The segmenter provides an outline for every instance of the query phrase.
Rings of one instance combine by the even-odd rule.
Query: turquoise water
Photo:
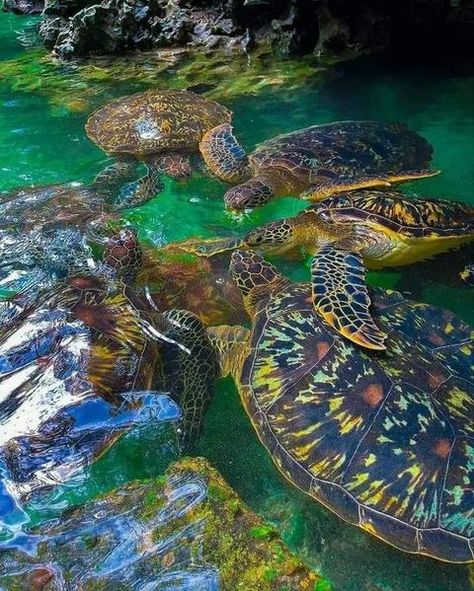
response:
[[[235,130],[247,150],[271,135],[317,123],[348,119],[401,120],[426,137],[435,147],[434,166],[443,170],[440,176],[403,186],[412,195],[440,197],[474,203],[474,77],[416,66],[406,69],[389,68],[379,59],[367,59],[356,63],[340,65],[288,92],[281,88],[226,98],[223,102],[234,111]],[[332,583],[334,591],[465,591],[469,588],[467,568],[405,555],[346,524],[284,482],[256,438],[230,381],[223,382],[209,412],[197,452],[209,458],[250,506],[278,525],[289,544]],[[29,91],[15,89],[16,81],[0,75],[0,189],[4,191],[17,186],[77,180],[87,182],[107,163],[105,155],[88,141],[83,131],[88,110],[71,109],[50,100],[47,81],[35,83]],[[164,194],[126,215],[144,238],[157,245],[195,235],[212,236],[243,232],[260,223],[299,211],[306,204],[293,198],[281,199],[241,219],[224,212],[222,201],[224,186],[216,180],[196,176],[187,184],[168,182]],[[452,275],[468,255],[454,253],[425,265],[369,275],[374,284],[406,290],[420,300],[450,308],[474,324],[474,292],[457,284]],[[131,436],[121,441],[92,468],[90,481],[79,491],[79,498],[88,498],[128,479],[160,473],[164,467],[151,441]],[[25,50],[15,34],[30,23],[11,15],[0,14],[0,61],[23,57]],[[145,88],[139,81],[122,81],[116,87],[95,82],[93,95],[86,94],[91,108],[115,96]],[[87,93],[87,83],[80,82],[73,67],[57,70],[69,86],[70,100],[79,100]],[[281,267],[296,280],[308,277],[307,266],[284,263]],[[171,76],[156,77],[157,86],[164,87],[170,82]]]

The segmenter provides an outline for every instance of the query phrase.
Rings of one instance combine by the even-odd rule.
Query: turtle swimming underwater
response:
[[[90,234],[100,228],[108,221],[117,217],[118,212],[127,207],[138,204],[138,197],[132,201],[118,194],[118,188],[106,180],[105,176],[101,179],[96,181],[89,185],[83,185],[79,183],[69,183],[20,188],[0,197],[0,241],[5,240],[5,236],[9,239],[12,233],[36,231],[54,230],[60,228],[75,228]],[[142,196],[140,203],[146,198]]]
[[[130,174],[140,160],[147,164],[148,174],[142,179],[138,193],[142,195],[153,195],[162,190],[161,174],[180,180],[190,175],[193,167],[192,157],[198,155],[201,139],[206,132],[224,123],[230,123],[232,115],[230,111],[218,103],[202,96],[185,90],[150,90],[136,94],[116,99],[94,112],[89,118],[86,125],[86,133],[90,139],[107,153],[117,157],[117,163],[105,169],[97,178],[99,181],[104,173],[108,180],[114,175],[118,183],[123,174]]]
[[[284,195],[297,195],[314,202],[339,192],[363,188],[389,186],[394,183],[432,176],[440,172],[428,169],[433,149],[426,140],[401,123],[388,123],[373,121],[343,121],[314,126],[277,136],[260,144],[248,158],[232,133],[232,126],[227,122],[207,132],[201,143],[201,151],[208,167],[217,177],[235,183],[237,178],[247,181],[228,190],[224,197],[225,205],[232,209],[253,208],[262,205],[275,196]]]
[[[403,193],[391,191],[360,190],[333,196],[311,206],[297,215],[266,224],[249,232],[242,240],[211,240],[200,245],[197,240],[190,241],[190,250],[207,257],[235,246],[261,250],[265,253],[294,257],[304,252],[312,255],[313,300],[316,311],[341,334],[360,345],[374,349],[384,349],[385,334],[377,327],[370,314],[370,300],[364,279],[364,268],[378,269],[388,266],[408,265],[474,240],[474,208],[468,204],[438,199],[410,199]]]
[[[55,423],[64,408],[90,398],[102,399],[119,409],[124,402],[122,392],[157,390],[169,391],[182,408],[184,421],[181,438],[184,446],[194,437],[199,418],[212,394],[215,381],[215,355],[201,323],[194,314],[181,310],[160,311],[129,284],[129,274],[141,261],[140,247],[132,233],[125,230],[109,241],[104,256],[104,262],[97,272],[73,276],[44,294],[33,304],[25,308],[3,333],[0,342],[0,387],[3,393],[0,408],[0,446],[7,450],[6,458],[14,479],[30,483],[33,458],[20,473],[18,458],[23,457],[18,442],[42,434],[42,447],[50,470],[57,469],[53,462],[56,442],[55,435],[63,429]],[[47,442],[52,450],[46,455]],[[34,463],[34,473],[38,473],[38,466]]]
[[[313,310],[310,284],[293,284],[253,251],[234,251],[230,269],[243,294],[246,306],[252,318],[252,329],[226,326],[207,329],[220,354],[222,375],[233,374],[244,406],[260,439],[278,468],[289,481],[349,522],[406,552],[426,555],[448,562],[473,562],[474,522],[472,503],[474,420],[474,343],[472,330],[451,312],[404,299],[399,293],[376,290],[372,293],[375,318],[388,334],[386,352],[370,352],[357,348],[332,330]]]

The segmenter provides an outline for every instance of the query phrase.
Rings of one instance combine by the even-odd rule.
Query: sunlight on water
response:
[[[223,100],[234,113],[235,132],[247,151],[270,136],[319,123],[351,119],[377,119],[404,122],[429,140],[434,147],[434,168],[442,169],[442,175],[402,186],[409,195],[457,200],[474,204],[474,77],[414,66],[408,70],[387,67],[378,59],[367,59],[340,65],[292,91],[264,90]],[[290,547],[331,581],[335,591],[468,591],[468,568],[402,554],[336,518],[283,480],[258,440],[242,408],[235,387],[226,380],[211,405],[197,451],[211,461],[250,507],[278,525]],[[53,389],[55,397],[35,402],[51,417],[61,409],[62,426],[54,425],[64,443],[49,457],[41,442],[15,437],[15,470],[22,474],[20,488],[10,482],[11,460],[0,453],[0,466],[4,483],[0,491],[0,509],[3,516],[0,534],[3,543],[32,550],[38,541],[24,532],[26,524],[46,522],[60,509],[91,500],[127,481],[159,475],[176,454],[176,445],[164,436],[160,442],[158,423],[177,420],[179,411],[170,400],[160,396],[109,416],[106,404],[91,400],[81,407],[61,398],[64,393]],[[33,75],[37,88],[15,91],[12,79],[0,78],[0,190],[5,193],[17,187],[72,182],[89,183],[110,160],[86,138],[84,127],[89,111],[111,98],[150,87],[136,79],[102,87],[99,77],[82,82],[74,66],[64,66],[54,78],[68,83],[68,107],[50,103]],[[165,191],[145,205],[128,211],[125,217],[147,243],[161,245],[193,236],[240,236],[258,224],[299,212],[307,203],[289,197],[276,200],[262,208],[240,216],[224,211],[222,197],[226,187],[218,181],[196,173],[188,183],[166,181]],[[60,575],[69,565],[56,563],[55,549],[65,546],[72,555],[81,535],[101,535],[93,512],[101,512],[100,528],[111,527],[110,539],[94,551],[93,563],[100,566],[91,574],[88,564],[79,564],[77,583],[112,572],[114,581],[148,580],[143,570],[151,552],[157,564],[166,567],[167,544],[177,548],[180,541],[165,539],[142,554],[136,549],[150,533],[137,523],[134,511],[124,516],[112,506],[98,504],[45,528],[51,544],[43,563]],[[474,292],[459,282],[457,274],[472,258],[472,247],[412,267],[369,273],[371,284],[398,289],[418,300],[449,308],[472,324],[474,320]],[[164,569],[151,585],[136,589],[214,591],[218,587],[212,565],[192,564],[186,555],[175,570]],[[11,60],[25,51],[15,34],[35,20],[20,21],[16,16],[0,14],[0,60]],[[178,512],[169,512],[176,498],[186,497],[183,510],[193,510],[188,500],[205,494],[201,482],[174,482],[157,518],[178,519]],[[15,364],[25,354],[22,372],[34,371],[36,380],[54,379],[45,371],[38,378],[38,367],[53,344],[41,333],[34,352],[36,366],[32,363],[30,347],[16,343]],[[10,576],[0,575],[0,589],[11,589],[32,567],[19,555],[10,562]],[[0,390],[0,414],[26,425],[29,405],[36,394],[34,389],[13,409],[3,409]],[[309,279],[309,264],[281,262],[281,269],[294,279]],[[49,491],[44,500],[34,498],[26,513],[16,500],[43,486]],[[0,283],[0,289],[28,289],[28,280],[16,275]],[[30,464],[35,455],[59,468],[52,483],[41,464]],[[0,374],[11,371],[9,356],[0,350]],[[0,306],[0,319],[13,317],[17,312],[3,302]],[[84,455],[101,458],[95,464],[79,465]],[[165,86],[173,76],[163,74],[156,82]],[[5,274],[10,272],[6,255],[0,263]],[[199,536],[194,530],[186,533],[199,544]],[[30,382],[31,374],[23,373],[17,379]],[[84,111],[82,93],[90,89]],[[77,350],[62,349],[62,354],[78,354]],[[29,470],[22,473],[23,458]],[[51,492],[51,484],[63,484]],[[11,344],[2,343],[11,352]]]

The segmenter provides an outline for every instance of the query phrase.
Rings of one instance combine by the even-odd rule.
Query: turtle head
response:
[[[252,316],[259,303],[265,300],[276,290],[288,284],[289,280],[282,276],[273,265],[267,262],[255,252],[250,250],[235,250],[231,257],[230,270],[233,279],[243,295],[244,303],[246,309]]]
[[[137,237],[134,231],[130,229],[122,229],[108,239],[103,255],[103,260],[106,265],[122,277],[127,278],[134,276],[136,272],[141,265],[143,260],[143,253]]]
[[[243,239],[245,245],[272,255],[289,254],[298,254],[301,247],[307,247],[311,252],[311,247],[324,243],[331,237],[331,226],[323,221],[311,207],[297,215],[272,222],[261,226],[249,232]]]
[[[264,181],[257,178],[253,178],[243,184],[233,187],[226,192],[224,196],[225,204],[227,208],[235,210],[250,209],[261,206],[270,200],[273,196],[273,191],[269,185]]]
[[[297,235],[297,229],[290,218],[280,220],[266,224],[252,230],[244,237],[243,241],[245,245],[253,249],[258,249],[270,254],[282,254],[298,246]]]

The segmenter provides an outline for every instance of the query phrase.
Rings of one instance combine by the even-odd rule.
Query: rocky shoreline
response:
[[[396,3],[358,0],[349,3],[339,0],[101,0],[5,0],[5,10],[22,13],[41,13],[40,34],[46,47],[62,58],[81,57],[104,54],[122,54],[137,50],[143,51],[166,47],[238,48],[247,53],[263,45],[270,46],[276,54],[287,56],[314,54],[319,57],[340,60],[391,48],[404,48],[409,52],[417,50],[440,53],[449,46],[451,52],[467,55],[472,48],[474,33],[474,0],[402,0]]]

